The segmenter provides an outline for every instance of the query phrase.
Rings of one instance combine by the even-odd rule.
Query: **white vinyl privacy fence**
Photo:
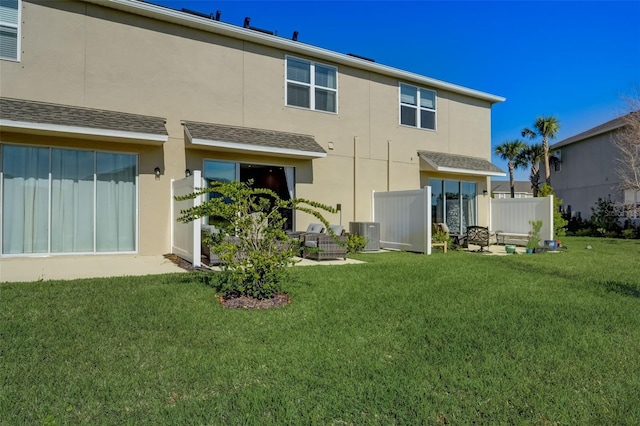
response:
[[[380,247],[431,254],[431,211],[430,207],[431,187],[428,186],[418,190],[383,192],[373,192],[373,222],[380,222]]]
[[[188,223],[182,223],[177,221],[181,210],[200,205],[202,201],[201,197],[180,201],[175,201],[175,196],[182,196],[192,193],[197,188],[201,187],[201,171],[195,170],[191,176],[178,180],[172,180],[171,203],[172,208],[171,227],[171,252],[188,261],[195,267],[201,266],[201,227],[200,220],[196,220]]]
[[[491,231],[496,232],[501,231],[508,234],[528,234],[531,229],[530,220],[542,220],[543,224],[540,234],[541,241],[554,239],[553,206],[553,196],[535,198],[493,199],[490,200],[491,220],[489,227]]]
[[[431,187],[427,186],[419,190],[380,192],[373,192],[373,221],[380,223],[380,248],[396,249],[431,254],[431,231],[432,227],[431,206]],[[553,240],[553,196],[541,198],[505,199],[489,199],[490,218],[489,231],[494,232],[500,231],[504,234],[522,235],[526,236],[531,230],[530,220],[542,220],[543,224],[540,234],[541,240]],[[487,224],[477,224],[481,226],[487,226]]]

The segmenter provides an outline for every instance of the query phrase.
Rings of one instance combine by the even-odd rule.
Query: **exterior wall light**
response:
[[[154,170],[155,175],[156,179],[159,179],[161,174],[161,169],[158,167],[157,166]]]

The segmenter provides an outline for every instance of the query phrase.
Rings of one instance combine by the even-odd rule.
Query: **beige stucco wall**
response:
[[[490,102],[437,89],[437,130],[429,131],[399,125],[398,80],[347,66],[321,62],[338,68],[338,114],[326,113],[285,106],[285,51],[76,1],[23,0],[22,62],[0,61],[0,96],[165,117],[170,140],[160,147],[69,141],[47,136],[21,139],[30,143],[132,152],[140,155],[140,253],[159,254],[169,251],[169,180],[183,178],[185,168],[200,169],[204,158],[296,166],[296,195],[333,205],[342,203],[342,214],[329,217],[329,221],[371,220],[371,192],[418,188],[426,175],[419,170],[417,150],[432,150],[490,159]],[[187,149],[181,120],[208,122],[309,134],[328,152],[327,157],[310,161]],[[298,229],[305,228],[311,217],[299,213],[296,219]],[[157,166],[162,169],[162,177],[156,181],[152,170]],[[480,202],[479,218],[487,217],[488,213]],[[486,183],[486,177],[473,177],[478,181]]]
[[[583,218],[589,218],[599,197],[605,199],[610,197],[613,202],[624,202],[623,193],[618,186],[619,179],[616,173],[616,150],[612,143],[610,131],[603,134],[564,146],[560,147],[562,161],[560,171],[551,170],[551,183],[558,197],[563,200],[563,205],[565,209],[571,208],[572,214],[579,214]],[[557,149],[551,147],[552,152]]]

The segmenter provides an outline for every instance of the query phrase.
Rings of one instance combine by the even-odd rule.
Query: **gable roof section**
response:
[[[480,158],[467,156],[429,151],[417,151],[421,161],[421,170],[425,170],[441,172],[467,174],[489,176],[506,176],[506,173],[489,161]]]
[[[429,86],[436,89],[441,89],[483,100],[492,104],[504,102],[505,98],[435,79],[355,57],[306,44],[281,37],[267,34],[207,18],[190,14],[154,4],[150,1],[130,0],[85,0],[83,1],[162,21],[168,22],[209,32],[280,49],[291,53],[305,55],[318,59],[349,66],[367,71],[389,76],[405,81]]]
[[[165,125],[165,119],[162,118],[119,112],[32,101],[8,98],[0,98],[0,130],[36,134],[52,134],[70,137],[142,143],[162,143],[168,141],[168,135]]]
[[[510,181],[501,181],[491,180],[492,193],[510,193]],[[514,187],[515,193],[521,193],[532,194],[531,183],[528,181],[514,181]]]
[[[213,149],[221,151],[231,151],[264,155],[300,158],[319,158],[326,157],[326,152],[315,140],[312,136],[299,134],[268,130],[199,122],[183,121],[184,128],[188,143],[195,148]]]
[[[563,140],[550,146],[550,149],[558,149],[564,146],[572,144],[593,137],[618,129],[624,126],[628,117],[628,114],[614,119],[578,134]],[[640,112],[631,112],[629,115],[639,113]]]

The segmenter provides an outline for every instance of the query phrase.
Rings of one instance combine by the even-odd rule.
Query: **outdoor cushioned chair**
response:
[[[334,235],[327,233],[309,233],[304,235],[302,245],[303,252],[302,257],[316,260],[335,259],[341,258],[346,260],[347,252],[346,237],[343,226],[339,225],[330,225],[330,229],[332,230]]]
[[[310,223],[305,231],[287,231],[287,235],[292,238],[295,239],[303,240],[304,235],[309,234],[319,234],[324,232],[324,225],[320,223]]]
[[[480,250],[477,252],[485,252],[484,248],[491,246],[491,233],[487,227],[475,226],[467,226],[467,234],[466,243],[480,246]]]

